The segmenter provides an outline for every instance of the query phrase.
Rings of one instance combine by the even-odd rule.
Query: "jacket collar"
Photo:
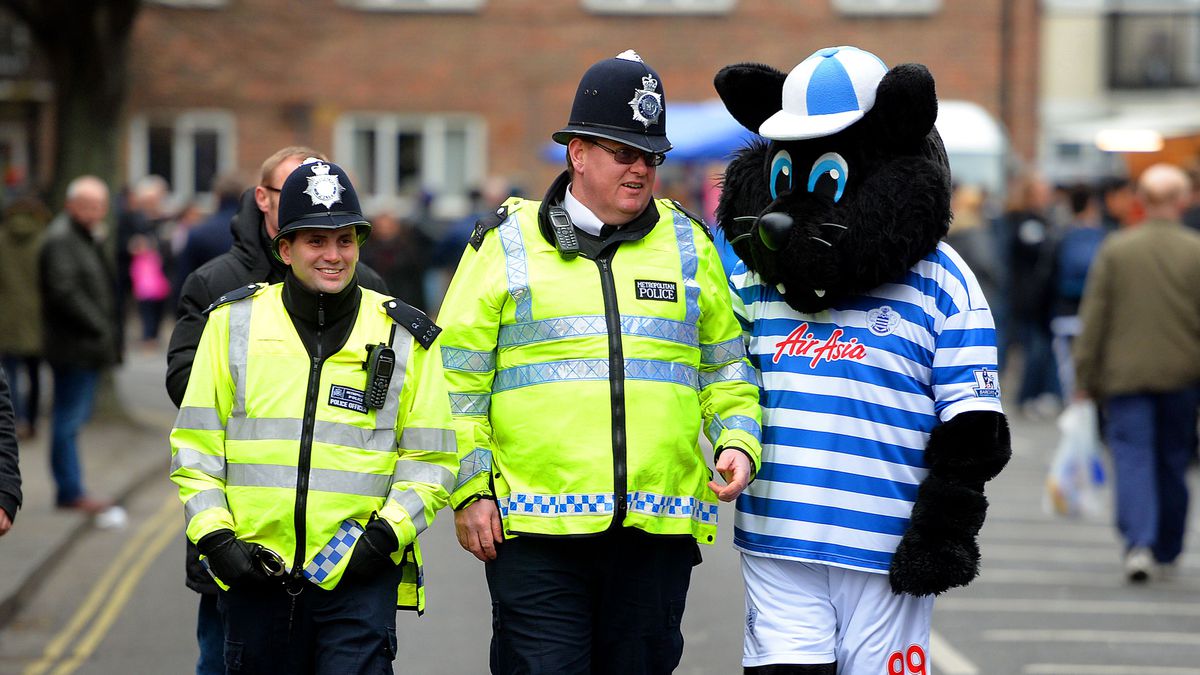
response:
[[[653,228],[659,218],[655,200],[651,199],[642,213],[616,230],[611,236],[604,240],[606,244],[610,242],[641,239]],[[544,238],[553,246],[556,242],[549,222],[548,211],[551,206],[561,205],[570,179],[569,173],[564,170],[555,180],[547,190],[538,211],[539,228]],[[584,237],[592,236],[581,230],[578,233]]]
[[[283,280],[288,270],[287,266],[275,259],[271,252],[271,242],[266,233],[263,215],[258,208],[253,187],[243,193],[236,214],[230,222],[230,229],[234,241],[231,252],[241,264],[252,272],[252,278],[275,282]]]
[[[334,323],[357,310],[361,296],[356,275],[344,289],[336,294],[317,293],[305,288],[289,270],[283,280],[282,301],[289,314],[296,320],[319,327]]]

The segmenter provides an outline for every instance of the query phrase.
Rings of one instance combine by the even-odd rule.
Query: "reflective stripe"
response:
[[[372,497],[383,497],[388,491],[392,483],[392,476],[386,475],[354,472],[341,470],[312,468],[309,472],[309,490]],[[297,485],[298,468],[281,465],[230,463],[227,467],[227,487],[248,487],[277,488],[295,490]]]
[[[708,365],[723,364],[739,360],[746,357],[745,345],[741,336],[721,343],[700,345],[702,363]]]
[[[460,416],[465,415],[480,415],[485,416],[489,414],[491,394],[473,394],[449,393],[451,411],[452,415]]]
[[[399,446],[403,449],[453,453],[457,453],[457,445],[454,431],[449,429],[413,427],[404,429],[401,435]]]
[[[235,392],[230,416],[239,418],[245,416],[246,379],[250,325],[253,304],[253,300],[245,300],[232,304],[229,315],[229,329],[228,333],[229,351],[228,355],[231,380],[234,384]]]
[[[184,503],[186,521],[190,522],[197,514],[209,509],[218,508],[228,511],[230,510],[224,492],[220,489],[214,488],[199,492],[192,496],[188,501]]]
[[[392,477],[392,483],[404,481],[443,486],[448,493],[453,490],[455,482],[455,474],[444,467],[426,462],[401,459],[397,461]]]
[[[425,505],[418,492],[410,488],[400,491],[392,490],[388,495],[388,501],[394,501],[407,513],[418,534],[425,530],[428,525],[425,515]]]
[[[455,487],[457,489],[479,474],[491,471],[492,463],[492,451],[482,448],[475,448],[472,452],[462,458],[459,467],[458,478]]]
[[[639,512],[658,517],[685,518],[690,518],[706,524],[716,524],[718,519],[718,505],[714,503],[707,503],[692,497],[674,497],[639,491],[629,492],[628,508],[632,512]]]
[[[726,365],[714,371],[699,373],[700,387],[702,389],[719,382],[734,381],[743,381],[758,386],[757,376],[753,368],[747,363],[743,361],[738,361]]]
[[[513,324],[501,325],[498,336],[498,347],[502,348],[566,338],[607,334],[606,316],[600,315],[585,315],[583,316],[563,317]],[[664,318],[640,316],[621,316],[621,330],[623,334],[665,340],[694,346],[698,344],[697,330],[694,325]]]
[[[759,424],[752,418],[745,416],[732,416],[726,419],[722,419],[719,415],[715,415],[707,429],[706,434],[710,441],[715,444],[721,432],[727,429],[733,429],[745,431],[750,434],[756,439],[761,439],[761,429]]]
[[[349,554],[359,537],[363,534],[364,530],[355,520],[347,519],[340,524],[339,528],[330,540],[303,570],[304,576],[313,582],[318,584],[324,581],[331,574],[343,558]]]
[[[495,353],[469,350],[450,347],[441,347],[443,369],[468,372],[485,373],[493,371],[495,367]]]
[[[609,380],[609,361],[605,359],[579,359],[518,366],[498,371],[493,386],[493,394],[523,387],[563,381],[594,380]],[[697,388],[698,376],[695,368],[681,363],[643,359],[627,359],[624,364],[625,379],[667,382]]]
[[[175,423],[174,428],[201,431],[222,431],[224,427],[216,410],[212,408],[187,406],[179,409]]]
[[[172,458],[171,467],[172,474],[181,469],[193,470],[223,481],[226,474],[226,465],[224,457],[202,453],[192,448],[180,447]]]
[[[698,323],[700,316],[699,300],[701,292],[700,286],[696,278],[698,267],[698,257],[694,238],[693,225],[690,217],[673,210],[673,220],[676,231],[676,237],[680,255],[682,278],[685,291],[686,312],[685,317],[686,322],[694,325]]]
[[[588,493],[549,495],[522,493],[514,493],[497,500],[503,517],[511,513],[536,516],[553,517],[575,515],[599,515],[610,514],[615,511],[615,496],[610,493]]]
[[[515,314],[517,322],[526,322],[532,320],[532,302],[528,279],[526,253],[517,216],[515,213],[501,223],[498,228],[506,261],[506,273],[509,293],[515,304]]]
[[[379,452],[393,452],[396,446],[394,432],[391,428],[366,429],[343,423],[317,420],[314,424],[313,433],[314,442],[337,445]],[[296,441],[300,438],[303,424],[301,419],[281,418],[229,418],[226,436],[227,441],[282,440]]]

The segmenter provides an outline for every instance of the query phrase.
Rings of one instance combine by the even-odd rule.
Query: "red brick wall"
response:
[[[939,12],[928,18],[848,18],[835,14],[829,0],[738,0],[732,13],[722,16],[600,16],[587,13],[578,0],[488,0],[477,13],[423,14],[358,11],[331,0],[230,0],[224,9],[190,11],[147,4],[139,20],[134,41],[130,112],[199,107],[227,108],[238,116],[238,163],[251,169],[278,146],[301,141],[329,151],[333,123],[344,111],[471,112],[487,117],[489,173],[507,174],[537,193],[558,169],[536,158],[538,149],[565,121],[578,78],[590,63],[633,47],[661,74],[668,101],[713,98],[712,77],[724,64],[756,60],[786,71],[819,47],[849,43],[874,52],[890,64],[913,61],[929,65],[937,81],[940,98],[970,99],[1000,117],[1003,99],[1015,146],[1024,157],[1032,157],[1036,132],[1037,0],[1013,0],[1009,95],[1001,96],[1001,7],[1004,0],[944,1]]]

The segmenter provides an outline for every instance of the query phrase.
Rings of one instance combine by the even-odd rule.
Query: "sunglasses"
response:
[[[641,150],[629,147],[623,147],[619,149],[613,149],[593,140],[591,143],[603,149],[613,156],[616,162],[623,165],[632,165],[640,158],[644,159],[647,166],[660,166],[665,160],[665,153],[660,153],[646,152]]]

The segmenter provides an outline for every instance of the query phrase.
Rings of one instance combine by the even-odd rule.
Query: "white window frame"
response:
[[[152,125],[169,125],[173,128],[171,199],[174,204],[179,205],[194,200],[210,205],[216,200],[213,192],[193,193],[192,188],[195,182],[193,133],[199,130],[215,131],[218,138],[217,174],[233,170],[237,167],[236,116],[230,111],[211,109],[196,109],[170,114],[153,114],[141,113],[132,117],[129,128],[129,159],[127,175],[128,183],[132,184],[149,174],[149,130]]]
[[[485,3],[485,0],[338,0],[341,5],[364,11],[389,12],[473,12],[480,10]]]
[[[717,15],[730,13],[735,7],[737,0],[582,0],[583,9],[596,14],[622,15],[627,14],[693,15]]]
[[[421,189],[434,197],[430,207],[434,217],[451,218],[464,216],[470,209],[469,191],[483,181],[486,164],[486,122],[478,115],[451,113],[419,115],[381,112],[350,112],[341,116],[334,125],[333,154],[336,161],[349,171],[358,165],[354,137],[356,131],[369,128],[375,132],[374,171],[379,192],[368,192],[369,186],[357,190],[362,207],[368,213],[385,209],[416,213],[419,195],[397,193],[397,149],[394,140],[401,131],[421,134],[421,148],[419,184]],[[446,147],[447,129],[460,128],[465,134],[466,155],[462,180],[463,192],[447,193],[447,166]]]
[[[840,14],[848,16],[902,16],[906,17],[919,16],[928,16],[938,13],[942,8],[942,0],[832,0],[833,9]]]

